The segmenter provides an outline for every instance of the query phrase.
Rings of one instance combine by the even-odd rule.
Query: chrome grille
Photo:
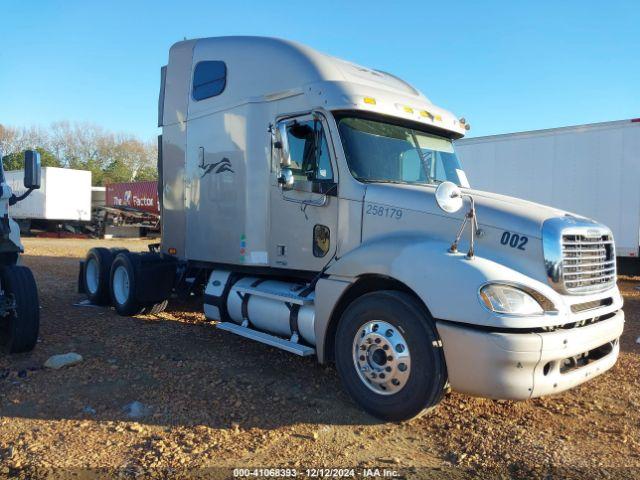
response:
[[[592,236],[578,233],[562,234],[562,275],[566,291],[570,293],[590,293],[604,290],[614,285],[616,278],[616,264],[613,237],[608,234]]]

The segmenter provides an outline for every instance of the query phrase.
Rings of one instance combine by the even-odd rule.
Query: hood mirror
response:
[[[453,183],[448,181],[446,181],[439,184],[436,190],[435,195],[436,202],[439,208],[448,213],[454,213],[460,210],[463,205],[462,193],[459,187]]]
[[[452,182],[446,181],[438,185],[436,189],[435,196],[436,202],[439,208],[448,213],[454,213],[460,210],[463,205],[463,196],[469,199],[470,206],[469,210],[465,215],[461,226],[449,250],[452,254],[458,252],[458,245],[465,229],[468,223],[470,226],[470,236],[469,249],[466,258],[473,259],[475,254],[475,238],[479,231],[474,198],[467,193],[463,194],[460,188]]]

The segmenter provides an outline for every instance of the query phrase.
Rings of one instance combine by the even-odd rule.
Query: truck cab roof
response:
[[[465,127],[452,113],[433,105],[427,97],[404,80],[388,73],[358,65],[320,52],[295,42],[277,38],[250,36],[231,36],[196,39],[178,42],[171,47],[161,100],[159,125],[179,123],[213,112],[243,104],[273,101],[301,95],[306,95],[311,108],[319,107],[329,110],[362,110],[421,123],[444,131],[459,139],[465,132]],[[195,98],[194,91],[198,67],[205,62],[218,62],[221,90],[217,95],[205,98]]]

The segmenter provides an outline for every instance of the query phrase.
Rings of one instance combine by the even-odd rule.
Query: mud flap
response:
[[[79,269],[77,283],[77,293],[82,294],[86,294],[86,292],[83,279],[84,279],[84,267],[85,263],[82,259],[79,263]]]

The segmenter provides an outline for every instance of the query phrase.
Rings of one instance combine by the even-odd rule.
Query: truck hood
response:
[[[480,226],[512,231],[531,237],[540,238],[544,221],[550,218],[565,216],[568,212],[539,204],[512,197],[471,189],[462,189],[463,193],[472,195],[475,201],[478,221]],[[460,211],[453,214],[446,213],[439,209],[435,200],[435,194],[436,186],[422,186],[402,184],[368,184],[365,198],[366,202],[434,215],[441,217],[447,217],[461,221],[468,210],[468,200]]]

